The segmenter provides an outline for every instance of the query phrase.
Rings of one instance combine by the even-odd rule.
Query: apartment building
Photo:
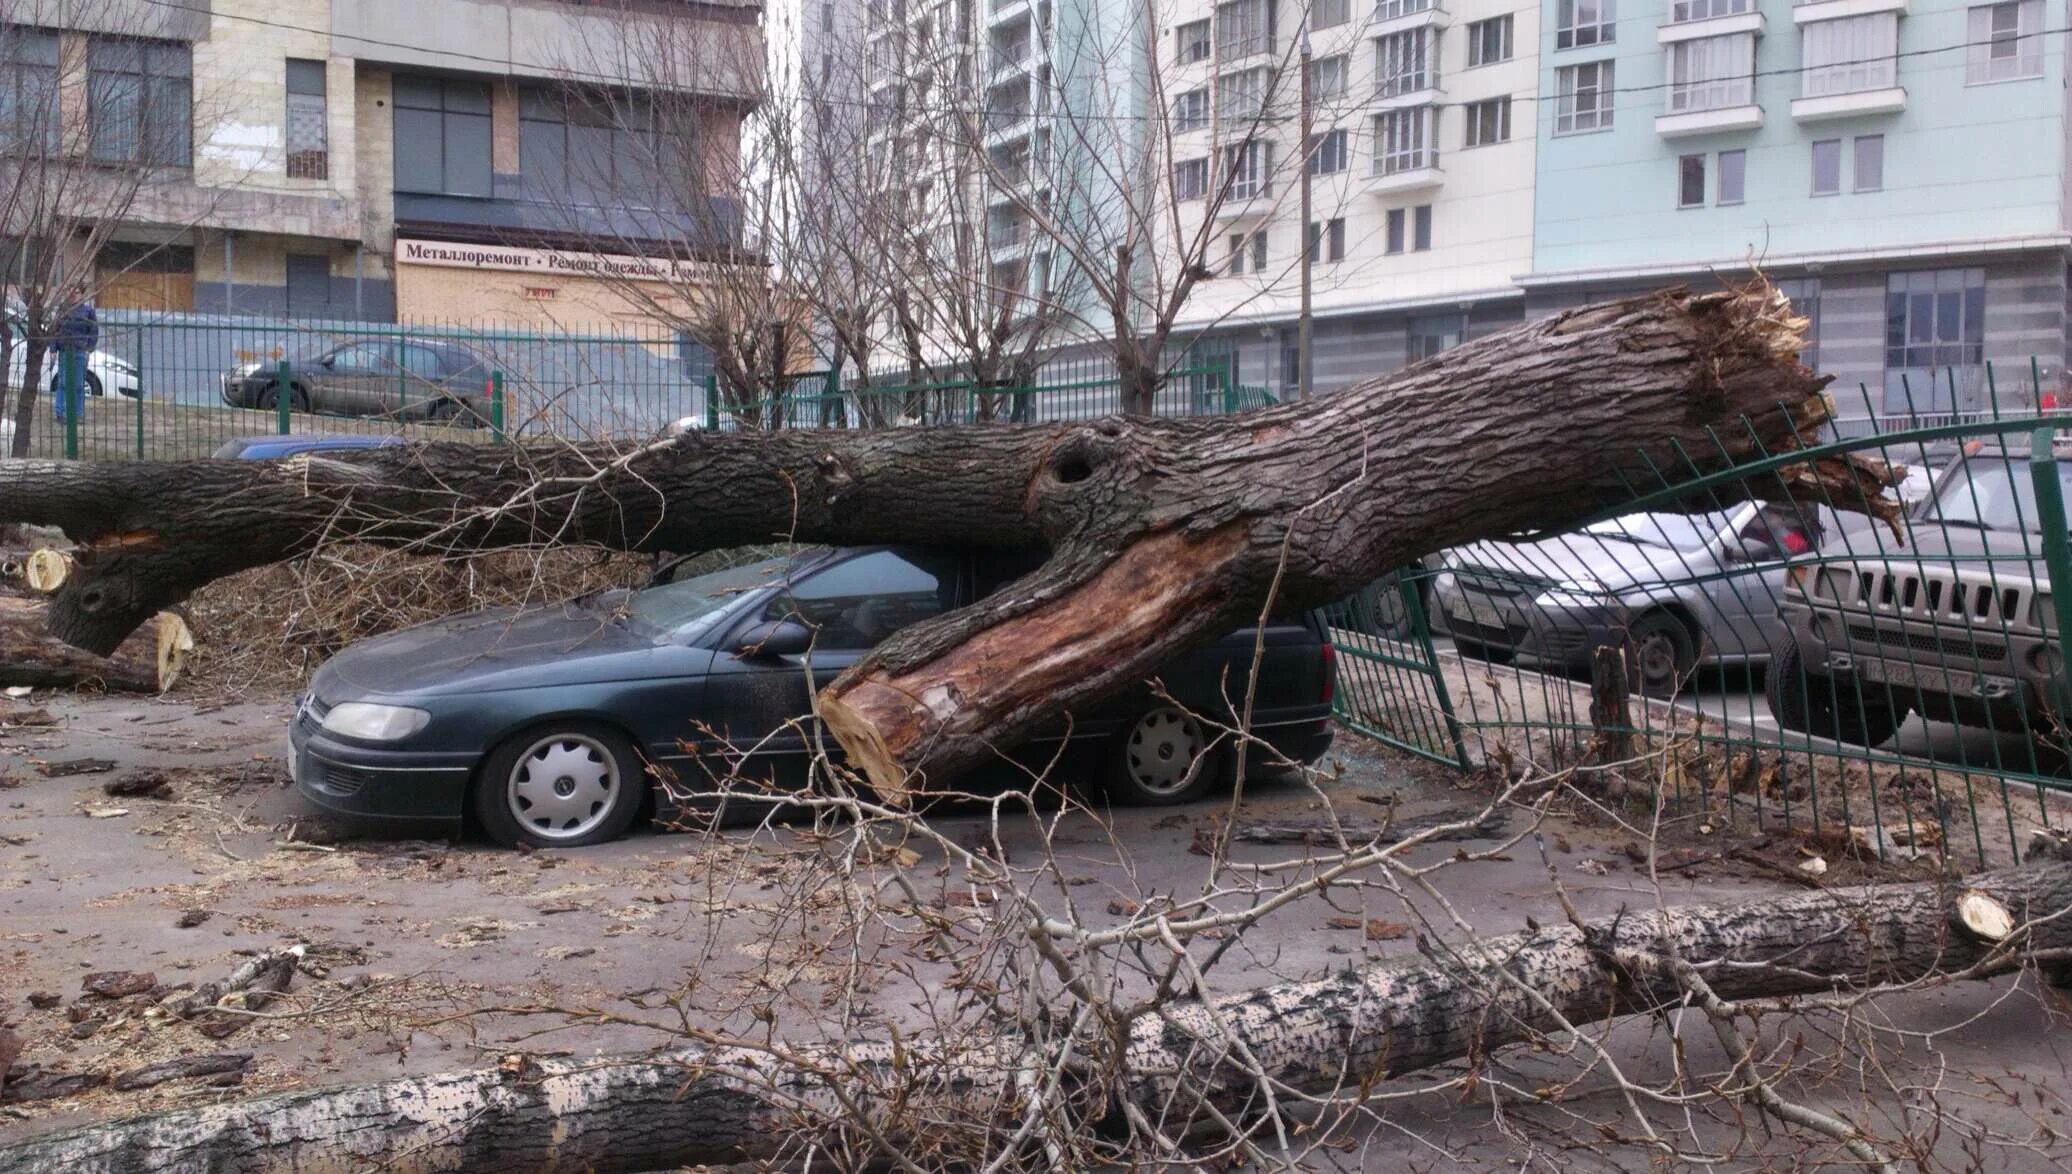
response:
[[[2063,395],[2068,320],[2067,43],[2041,0],[1548,0],[1539,45],[1538,157],[1532,264],[1519,278],[1534,313],[1613,293],[1764,271],[1814,320],[1813,363],[1835,376],[1843,415],[1935,418],[1984,409],[1991,389],[2003,407],[2033,406],[2041,395]]]
[[[1312,246],[1313,386],[1323,391],[1387,371],[1521,319],[1525,300],[1514,279],[1531,266],[1535,140],[1532,103],[1539,16],[1499,0],[1222,0],[1180,0],[1160,61],[1172,142],[1176,224],[1184,240],[1204,233],[1210,279],[1200,285],[1180,323],[1197,359],[1234,357],[1241,382],[1288,392],[1296,386],[1301,250]],[[1305,152],[1300,117],[1301,50],[1307,33],[1312,127]],[[1298,187],[1305,167],[1312,185],[1312,215],[1303,224]]]
[[[98,300],[106,307],[378,321],[417,317],[600,326],[638,313],[613,275],[682,281],[680,267],[727,254],[733,243],[729,205],[707,202],[676,144],[695,140],[699,160],[725,170],[737,156],[741,119],[755,101],[761,74],[760,6],[752,0],[633,0],[601,6],[542,0],[216,0],[171,6],[144,0],[29,0],[9,11],[12,59],[48,63],[49,79],[14,69],[6,84],[72,93],[94,141],[111,143],[110,161],[145,165],[152,174],[99,258]]]

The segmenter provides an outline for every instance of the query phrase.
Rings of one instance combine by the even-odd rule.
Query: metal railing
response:
[[[1636,461],[1627,500],[1581,526],[1448,550],[1398,572],[1327,610],[1339,653],[1339,719],[1403,750],[1465,769],[1488,761],[1552,772],[1579,769],[1577,784],[1637,802],[1659,802],[1665,818],[1808,830],[1835,852],[1970,864],[2010,860],[2031,828],[2063,824],[2072,810],[2072,732],[2061,719],[2072,709],[2060,634],[2072,629],[2072,561],[2064,500],[2072,485],[2072,413],[2052,412],[1869,431],[1807,452],[1761,453],[1710,476]],[[1867,457],[1904,467],[1897,521],[1876,521],[1806,488],[1791,472],[1817,457]]]
[[[57,355],[47,356],[28,429],[30,456],[85,459],[178,459],[210,456],[232,440],[282,435],[494,443],[504,439],[641,440],[686,428],[776,426],[869,427],[913,423],[1071,419],[1118,412],[1122,401],[1113,365],[1102,359],[1053,360],[1025,387],[986,387],[924,371],[833,379],[821,371],[791,378],[784,397],[738,393],[711,375],[701,349],[660,326],[593,335],[434,324],[312,323],[107,310],[101,314],[101,348],[79,364],[76,402],[61,394],[68,384]],[[1164,415],[1222,412],[1267,401],[1264,391],[1237,387],[1228,363],[1177,367],[1168,373],[1153,408]],[[7,378],[9,405],[26,369],[19,361]]]

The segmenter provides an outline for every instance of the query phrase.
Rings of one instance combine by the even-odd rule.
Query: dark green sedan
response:
[[[697,805],[672,795],[713,789],[725,775],[785,789],[805,785],[814,744],[809,694],[901,627],[967,604],[1031,568],[1030,559],[914,548],[830,548],[683,579],[664,571],[645,590],[609,592],[555,606],[473,612],[371,639],[342,651],[317,672],[291,723],[292,766],[301,793],[323,809],[352,816],[469,823],[506,845],[577,846],[618,837],[644,814],[672,821]],[[1245,680],[1259,633],[1248,628],[1168,665],[1159,675],[1179,707],[1140,686],[1020,750],[1027,763],[1060,766],[1060,777],[1096,779],[1111,802],[1172,805],[1209,794],[1226,776],[1235,755],[1195,714],[1230,720],[1223,689]],[[1268,626],[1254,707],[1253,731],[1288,760],[1313,762],[1331,743],[1332,655],[1321,622],[1313,613]]]

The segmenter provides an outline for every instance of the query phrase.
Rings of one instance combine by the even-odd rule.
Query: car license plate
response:
[[[1917,665],[1909,662],[1869,659],[1858,662],[1858,670],[1866,678],[1903,690],[1963,697],[1982,696],[1979,677],[1971,673]]]
[[[1449,608],[1449,613],[1453,618],[1484,628],[1501,628],[1505,626],[1502,613],[1494,602],[1477,597],[1464,595]]]

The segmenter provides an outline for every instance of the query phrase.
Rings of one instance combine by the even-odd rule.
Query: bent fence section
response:
[[[2072,707],[2059,633],[2072,629],[2072,570],[2065,499],[2072,488],[2072,415],[1987,416],[1934,426],[1864,433],[1815,452],[1871,455],[1905,467],[1906,519],[1894,529],[1821,501],[1785,501],[1783,471],[1809,454],[1770,455],[1709,477],[1653,468],[1622,506],[1581,527],[1448,551],[1397,573],[1327,610],[1338,642],[1340,720],[1400,749],[1461,768],[1572,772],[1587,791],[1660,800],[1669,819],[1803,828],[1831,851],[1905,860],[2006,861],[2035,829],[2068,822]]]

